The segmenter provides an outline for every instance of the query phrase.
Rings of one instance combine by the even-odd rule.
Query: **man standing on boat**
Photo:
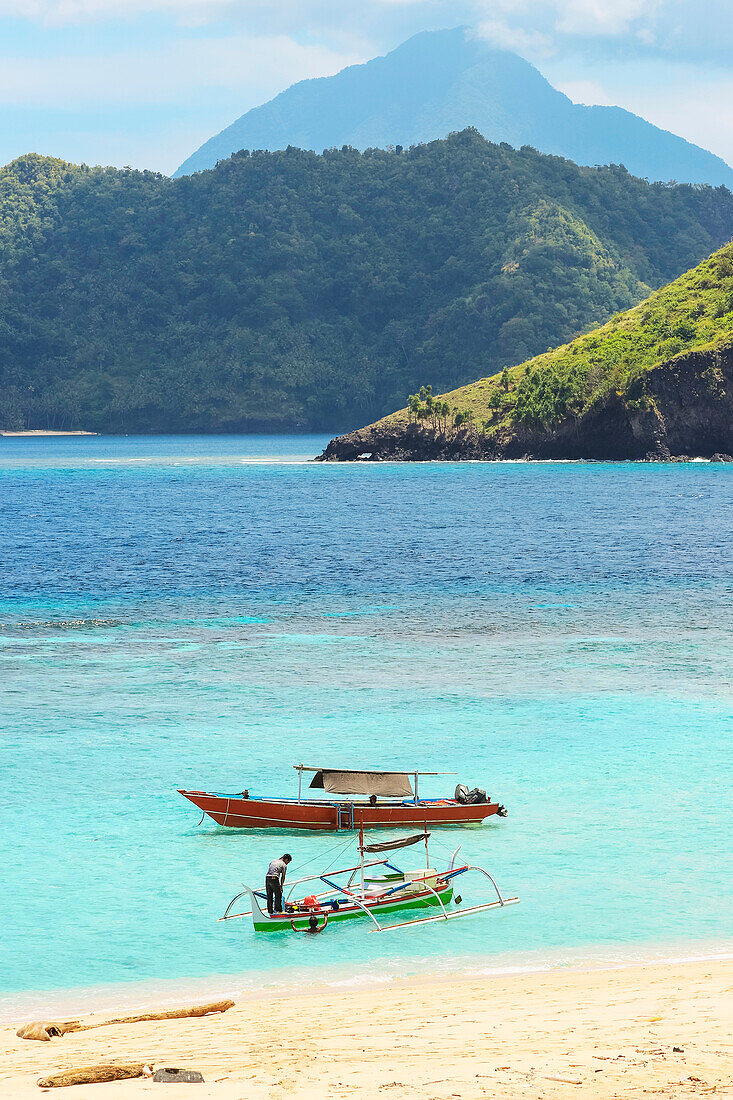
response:
[[[283,912],[282,893],[288,864],[292,861],[291,855],[286,853],[278,859],[274,859],[270,864],[266,875],[265,884],[267,900],[267,910],[270,915]]]

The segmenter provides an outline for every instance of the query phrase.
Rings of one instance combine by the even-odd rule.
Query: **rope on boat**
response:
[[[324,858],[333,852],[337,853],[330,862],[324,869],[324,874],[328,871],[335,861],[339,854],[353,843],[353,838],[349,837],[346,841],[340,841],[335,845],[324,853],[317,852],[311,857],[298,865],[299,870],[307,866],[315,860]]]
[[[324,870],[324,874],[329,871],[340,855],[346,848],[350,847],[353,842],[353,838],[351,836],[347,841],[340,845],[333,858]],[[331,849],[333,852],[335,849]]]
[[[197,823],[195,827],[198,828],[203,822],[206,816],[206,812],[202,812],[202,815],[200,819]]]
[[[436,849],[443,853],[449,857],[453,855],[455,850],[440,840],[435,839],[435,834],[432,834],[431,841],[431,847],[434,851]]]

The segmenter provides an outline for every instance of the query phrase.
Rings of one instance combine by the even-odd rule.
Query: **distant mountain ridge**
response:
[[[251,110],[202,145],[173,174],[179,176],[207,169],[241,149],[280,150],[291,146],[317,151],[347,145],[361,149],[428,142],[472,125],[492,142],[506,142],[516,148],[529,144],[544,153],[560,155],[582,165],[622,163],[632,174],[654,180],[733,186],[733,169],[717,156],[619,107],[578,105],[553,87],[536,68],[513,52],[495,49],[462,28],[418,34],[385,56],[347,68],[332,77],[300,81],[261,106]]]

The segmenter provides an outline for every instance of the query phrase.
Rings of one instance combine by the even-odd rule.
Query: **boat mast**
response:
[[[414,799],[415,805],[419,805],[418,786],[418,780],[419,772],[416,770],[414,773]]]
[[[302,764],[299,766],[297,766],[298,776],[298,804],[301,804],[302,778],[303,768]]]

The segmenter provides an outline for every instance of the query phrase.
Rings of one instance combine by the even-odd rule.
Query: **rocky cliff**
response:
[[[615,392],[580,418],[568,418],[552,430],[546,431],[515,426],[490,438],[474,427],[443,431],[394,416],[332,440],[318,460],[323,461],[383,460],[406,461],[532,458],[538,459],[667,460],[673,457],[729,457],[733,451],[733,342],[721,346],[689,353],[664,362],[645,374],[642,391]]]

